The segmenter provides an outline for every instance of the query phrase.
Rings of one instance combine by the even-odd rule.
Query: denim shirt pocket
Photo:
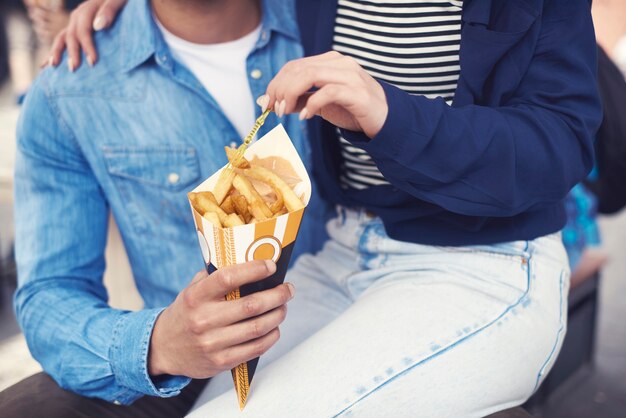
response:
[[[102,148],[107,171],[121,198],[123,209],[128,216],[134,232],[138,234],[177,240],[185,240],[187,230],[192,228],[193,222],[186,195],[195,185],[200,177],[200,168],[196,148],[184,145],[162,145],[158,146],[106,146]]]

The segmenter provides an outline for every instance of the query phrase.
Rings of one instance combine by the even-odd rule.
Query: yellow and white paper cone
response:
[[[191,205],[201,250],[207,270],[210,273],[222,267],[260,259],[272,259],[277,265],[277,272],[265,280],[244,286],[226,296],[228,300],[240,298],[252,293],[272,288],[283,283],[305,208],[258,223],[227,228],[218,228],[201,216]],[[288,161],[301,181],[293,187],[297,195],[302,197],[306,208],[311,195],[311,183],[303,163],[282,125],[279,125],[248,148],[245,154],[246,159],[277,157],[281,157]],[[240,408],[243,409],[248,396],[252,379],[258,362],[258,358],[235,367],[232,372]],[[224,166],[196,188],[192,192],[212,191]]]

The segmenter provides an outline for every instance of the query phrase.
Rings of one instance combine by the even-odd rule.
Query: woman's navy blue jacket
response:
[[[340,156],[335,128],[318,118],[310,122],[314,154],[314,174],[323,195],[332,203],[365,208],[381,217],[390,236],[398,240],[435,245],[469,245],[531,239],[560,230],[566,221],[562,199],[574,185],[584,179],[593,166],[593,138],[603,116],[596,81],[596,44],[588,0],[464,0],[460,53],[461,70],[453,105],[448,107],[443,100],[410,95],[391,85],[382,82],[389,106],[388,118],[379,134],[371,140],[359,133],[344,130],[343,135],[355,145],[367,151],[391,185],[372,187],[362,191],[340,189],[338,178]],[[313,55],[331,50],[337,0],[298,0],[297,5],[298,20],[306,55]]]

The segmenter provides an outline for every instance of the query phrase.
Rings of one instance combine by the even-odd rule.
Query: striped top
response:
[[[358,1],[339,0],[334,30],[333,49],[345,55],[353,57],[370,75],[395,86],[411,94],[422,95],[429,98],[442,97],[448,104],[452,103],[460,71],[459,58],[462,5],[462,0],[440,0],[420,1],[398,0]],[[365,189],[370,186],[388,184],[369,155],[361,149],[353,146],[339,134],[342,158],[340,181],[343,188]]]

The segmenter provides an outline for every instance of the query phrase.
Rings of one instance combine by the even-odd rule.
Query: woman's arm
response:
[[[398,188],[453,212],[466,215],[508,217],[562,199],[571,188],[585,177],[593,163],[593,139],[602,117],[596,82],[596,48],[588,2],[579,0],[568,5],[567,17],[543,16],[543,28],[532,59],[515,94],[498,108],[473,105],[451,108],[443,100],[411,95],[389,84],[376,82],[351,59],[334,53],[302,59],[286,65],[271,83],[261,103],[285,113],[300,111],[303,119],[318,115],[343,129],[344,137],[369,153],[386,179]]]

